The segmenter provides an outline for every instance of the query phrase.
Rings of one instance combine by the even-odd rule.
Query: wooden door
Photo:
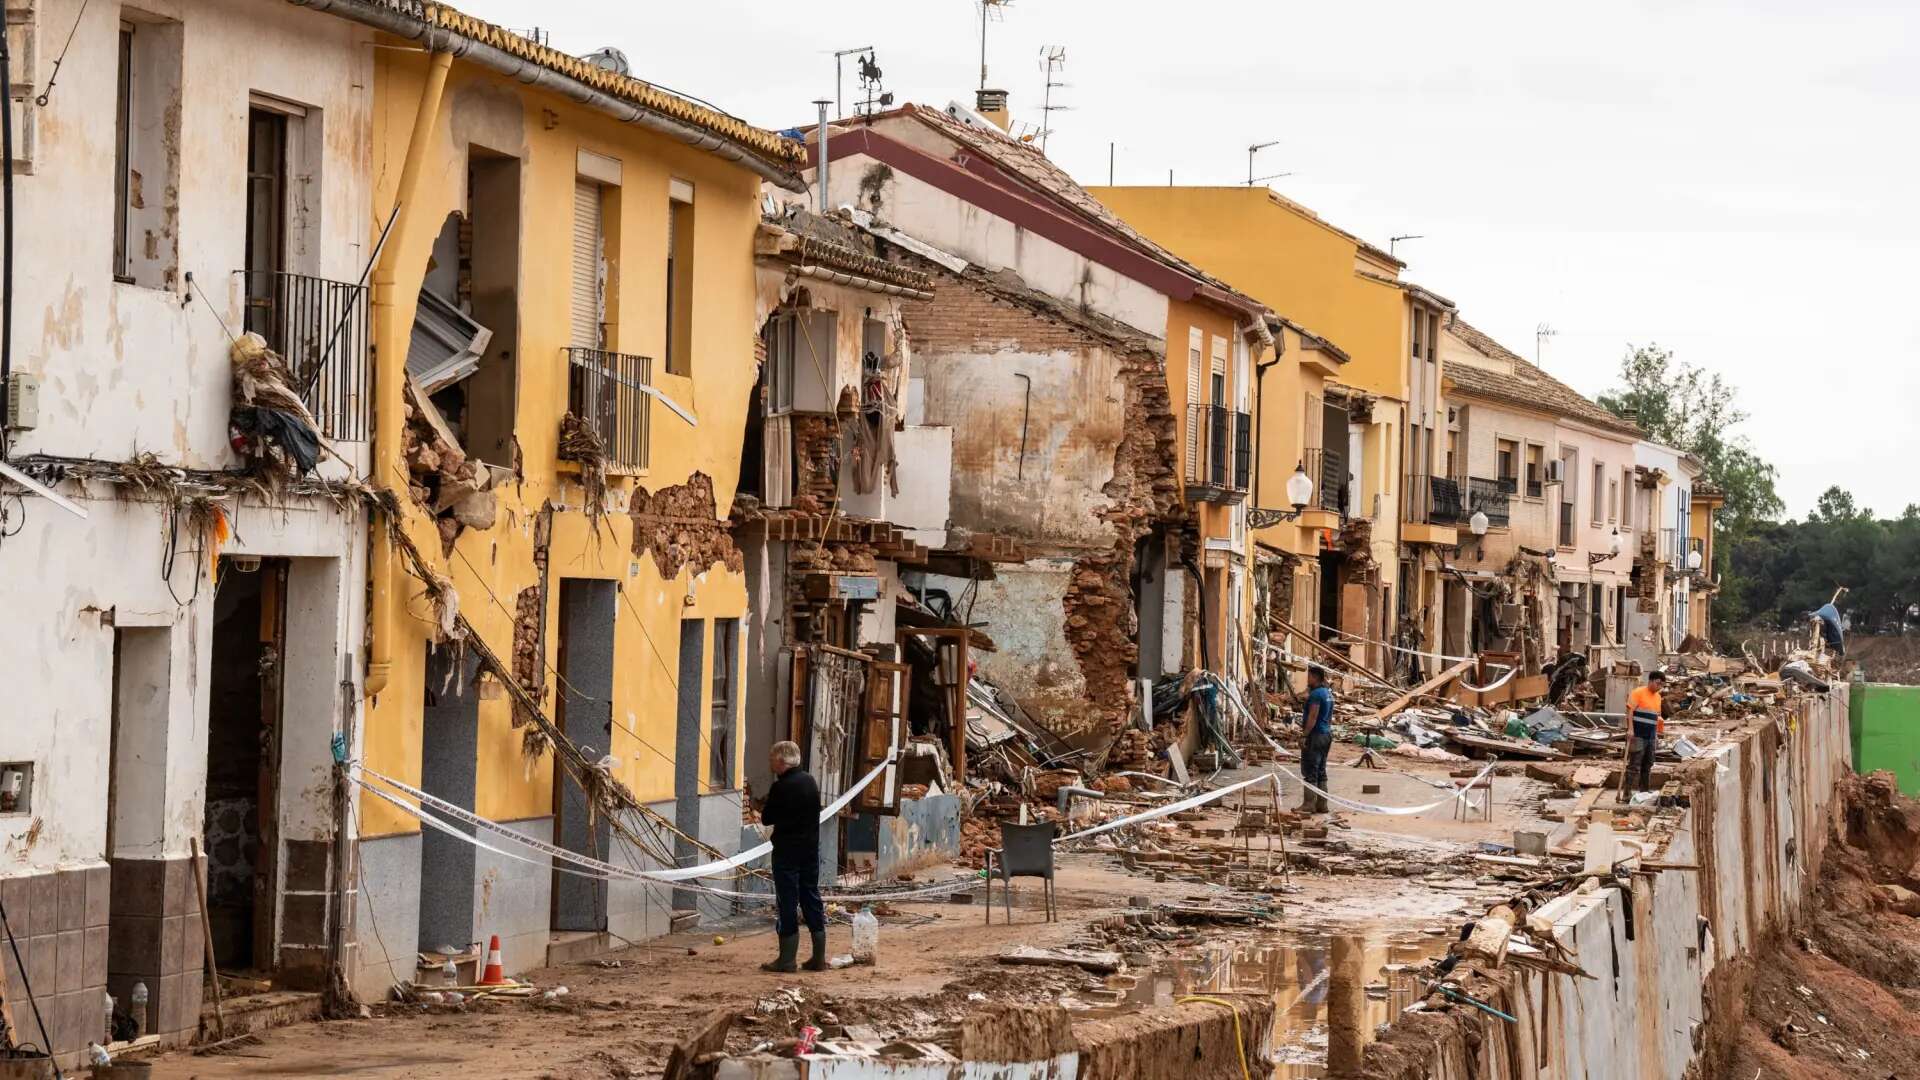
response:
[[[862,812],[893,815],[899,810],[899,766],[897,752],[903,748],[908,734],[906,710],[908,667],[902,664],[876,661],[870,665],[866,686],[866,699],[861,731],[856,740],[855,778],[863,777],[892,755],[893,760],[874,782],[870,783],[855,800],[855,808]]]

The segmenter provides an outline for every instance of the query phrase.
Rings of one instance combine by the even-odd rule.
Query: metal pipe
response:
[[[805,192],[805,185],[796,173],[761,157],[726,138],[597,89],[581,81],[465,35],[430,24],[423,19],[374,0],[288,0],[294,4],[335,15],[423,45],[431,52],[447,52],[458,58],[468,60],[527,85],[554,92],[624,122],[647,128],[735,163],[788,191]]]
[[[1103,792],[1078,786],[1065,785],[1059,788],[1057,792],[1057,808],[1062,814],[1066,814],[1072,797],[1076,795],[1097,800],[1103,800],[1105,796]]]
[[[824,99],[816,99],[814,103],[818,109],[818,154],[816,170],[817,200],[817,211],[823,215],[827,213],[829,205],[828,183],[829,171],[828,145],[829,141],[828,106],[832,103]]]
[[[1027,444],[1032,382],[1030,375],[1015,372],[1014,376],[1024,380],[1026,385],[1022,422],[1019,457],[1017,467],[1017,478],[1024,480],[1024,458]]]
[[[438,117],[453,56],[448,52],[434,52],[431,57],[397,187],[395,215],[388,241],[381,249],[374,271],[371,298],[376,348],[374,370],[374,435],[369,453],[375,487],[403,500],[410,498],[404,490],[395,491],[391,469],[401,471],[400,454],[403,426],[406,341],[411,327],[401,325],[398,315],[397,272],[401,251],[407,246],[415,217],[413,210],[423,165]],[[372,538],[369,556],[371,588],[370,635],[364,694],[371,699],[387,686],[392,670],[399,594],[395,579],[402,571],[392,537],[383,529]]]

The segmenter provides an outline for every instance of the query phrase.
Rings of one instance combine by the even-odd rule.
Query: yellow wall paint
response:
[[[556,504],[549,560],[546,645],[549,666],[557,662],[561,578],[593,578],[617,581],[612,747],[620,776],[643,802],[671,798],[679,637],[685,619],[740,618],[747,608],[744,578],[720,566],[688,568],[666,582],[651,555],[634,559],[625,502],[632,490],[682,484],[696,471],[712,478],[718,517],[726,514],[737,480],[743,423],[756,368],[752,238],[760,217],[758,177],[723,160],[456,61],[424,164],[413,229],[392,238],[399,269],[394,301],[400,325],[410,325],[432,241],[449,212],[464,207],[467,148],[472,143],[522,160],[516,423],[522,475],[495,481],[500,515],[493,529],[464,531],[448,560],[426,511],[409,504],[406,528],[418,547],[448,576],[478,634],[502,657],[511,656],[513,608],[519,591],[537,582],[532,528],[543,503]],[[573,191],[581,148],[622,162],[616,213],[608,216],[610,348],[654,356],[654,384],[698,418],[693,427],[656,403],[651,412],[651,464],[645,474],[610,479],[612,510],[595,536],[585,523],[579,487],[555,460],[558,421],[566,407]],[[413,783],[419,778],[425,653],[431,627],[419,582],[409,575],[395,584],[407,601],[397,629],[392,678],[369,708],[362,754],[370,767]],[[504,699],[480,702],[476,812],[499,821],[546,816],[553,806],[551,756],[528,765]],[[375,219],[385,222],[427,68],[421,54],[382,50],[376,56]],[[669,184],[675,178],[695,189],[692,369],[689,377],[665,375],[665,253]],[[365,800],[362,835],[410,831],[418,825],[379,800]],[[390,484],[400,484],[397,447],[382,447],[377,466]],[[711,648],[707,649],[700,710],[703,739],[709,713]],[[552,716],[558,678],[549,667],[546,706]],[[378,377],[398,376],[397,366],[382,357]]]

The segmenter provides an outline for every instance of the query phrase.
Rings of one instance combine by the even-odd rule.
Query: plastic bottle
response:
[[[877,964],[879,937],[879,924],[870,907],[866,905],[852,919],[851,937],[852,941],[852,954],[855,962],[861,964]]]
[[[460,977],[458,968],[454,960],[448,959],[444,964],[442,970],[443,985],[449,987],[457,987],[460,983]]]
[[[149,992],[144,982],[137,982],[130,992],[130,1011],[134,1021],[136,1038],[145,1034],[147,1026]]]
[[[100,1041],[103,1045],[109,1044],[114,1041],[112,1035],[114,1023],[115,1000],[112,995],[103,992],[105,1026],[103,1035]]]

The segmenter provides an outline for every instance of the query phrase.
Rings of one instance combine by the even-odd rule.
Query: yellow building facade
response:
[[[1313,515],[1256,531],[1260,545],[1301,556],[1295,586],[1316,596],[1309,605],[1295,598],[1293,610],[1369,665],[1384,671],[1402,612],[1426,612],[1437,627],[1437,606],[1426,602],[1439,570],[1423,557],[1411,561],[1418,573],[1405,582],[1401,544],[1452,545],[1455,530],[1422,514],[1407,518],[1408,471],[1426,477],[1444,460],[1444,415],[1438,359],[1420,347],[1450,303],[1399,279],[1400,261],[1268,189],[1257,187],[1094,187],[1089,191],[1140,232],[1282,314],[1346,358],[1338,367],[1278,379],[1261,389],[1260,507],[1284,510],[1281,488],[1297,466],[1305,469],[1315,486],[1314,502],[1345,521],[1326,522]],[[1265,437],[1269,430],[1287,431],[1297,419],[1302,441]],[[1409,450],[1416,426],[1428,432]],[[1290,370],[1282,348],[1281,371]]]
[[[739,846],[739,631],[748,604],[739,556],[724,528],[738,475],[758,327],[753,254],[763,179],[796,187],[797,144],[444,9],[430,8],[419,41],[458,52],[392,48],[376,51],[373,155],[377,220],[393,223],[374,265],[375,419],[373,480],[395,511],[375,516],[362,761],[368,771],[422,788],[490,820],[573,851],[645,867]],[[371,986],[411,976],[416,950],[503,937],[510,969],[540,966],[563,937],[641,936],[664,929],[674,904],[651,888],[594,882],[490,855],[430,831],[392,801],[363,797],[358,808],[365,890],[379,909],[390,957],[363,931],[358,981]],[[509,682],[525,690],[584,760],[649,807],[622,824],[654,841],[643,851],[618,838],[556,761]],[[512,671],[486,671],[488,653]],[[381,26],[405,39],[415,25]]]

